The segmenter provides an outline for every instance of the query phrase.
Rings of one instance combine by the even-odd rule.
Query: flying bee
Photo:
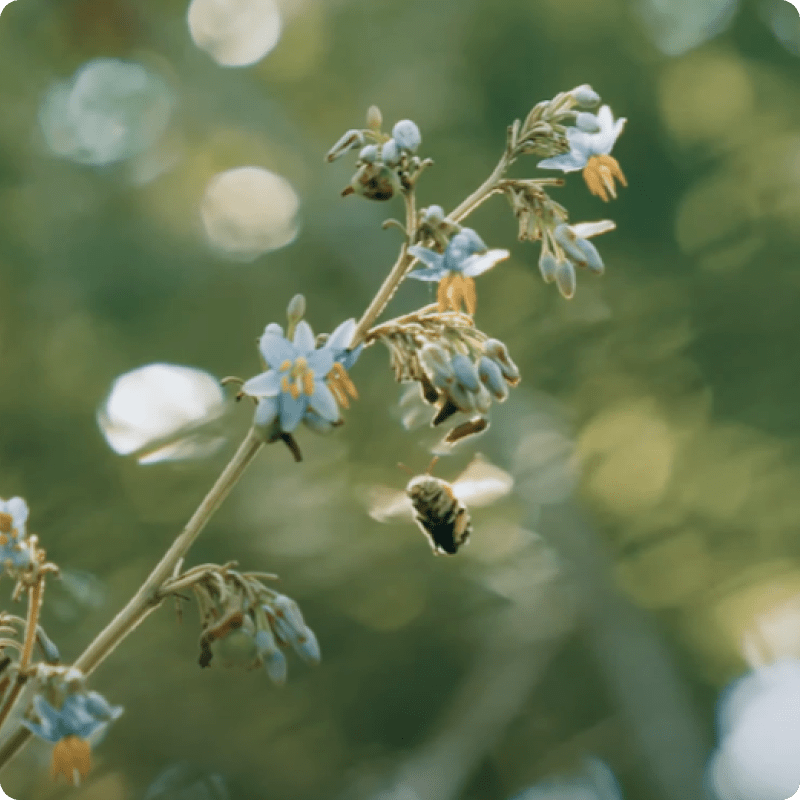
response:
[[[454,555],[468,540],[472,531],[471,519],[465,502],[478,506],[488,504],[509,492],[513,484],[513,478],[503,470],[489,463],[481,455],[477,455],[464,471],[452,484],[430,474],[438,458],[434,458],[424,474],[413,476],[403,492],[383,487],[376,487],[371,491],[370,515],[379,522],[394,517],[412,517],[429,541],[434,554]]]

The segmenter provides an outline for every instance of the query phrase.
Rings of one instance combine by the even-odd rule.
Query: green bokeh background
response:
[[[396,461],[422,468],[434,438],[426,427],[406,432],[397,420],[398,391],[381,350],[368,350],[351,372],[362,396],[330,439],[301,431],[305,462],[296,466],[279,445],[262,453],[189,556],[192,563],[237,559],[244,568],[276,571],[321,641],[324,663],[313,670],[291,656],[288,686],[277,690],[263,674],[197,668],[198,622],[191,608],[179,625],[169,605],[150,617],[94,675],[93,686],[127,709],[98,751],[91,779],[76,791],[48,782],[48,747],[36,742],[2,773],[3,788],[14,798],[139,799],[159,774],[179,761],[222,774],[235,800],[365,798],[402,781],[403,770],[442,776],[442,785],[419,799],[501,800],[549,775],[574,771],[589,752],[609,763],[632,800],[701,797],[703,767],[713,748],[713,708],[719,688],[758,660],[800,654],[798,627],[771,633],[768,616],[783,603],[797,619],[800,452],[798,448],[800,157],[799,23],[783,1],[746,2],[690,46],[644,3],[603,0],[285,1],[282,40],[260,63],[241,69],[219,67],[188,36],[186,0],[16,0],[0,17],[0,495],[27,498],[32,522],[53,560],[91,589],[83,602],[61,585],[49,587],[42,621],[67,660],[74,658],[129,597],[197,505],[248,428],[247,407],[237,407],[227,422],[228,444],[212,459],[144,466],[112,452],[97,427],[95,412],[117,375],[156,361],[247,377],[259,371],[254,339],[302,291],[316,332],[361,313],[393,260],[400,236],[379,226],[401,208],[338,195],[350,176],[350,163],[323,164],[323,152],[375,102],[388,122],[410,116],[423,129],[423,154],[436,160],[420,186],[419,201],[452,208],[489,173],[502,149],[506,126],[540,100],[588,81],[628,124],[615,150],[630,183],[608,207],[588,193],[578,174],[554,194],[576,221],[613,217],[619,229],[596,240],[608,269],[602,280],[583,273],[569,303],[538,278],[538,246],[516,241],[516,223],[502,197],[489,202],[471,221],[491,247],[510,247],[511,259],[479,280],[477,325],[507,343],[524,376],[511,401],[494,409],[492,430],[438,466],[442,478],[456,475],[477,447],[516,475],[517,495],[477,514],[475,540],[461,558],[435,560],[412,525],[380,526],[364,510],[365,486],[405,483]],[[47,88],[100,55],[149,63],[171,83],[178,103],[162,146],[178,155],[172,167],[144,186],[133,183],[128,164],[95,169],[58,159],[47,150],[36,116]],[[289,179],[302,200],[302,225],[296,242],[247,264],[226,258],[208,248],[198,211],[205,184],[215,172],[243,165],[265,166]],[[429,301],[428,285],[403,285],[389,310],[400,314]],[[563,502],[572,469],[577,477],[573,503]],[[513,167],[519,177],[536,174],[534,160]]]

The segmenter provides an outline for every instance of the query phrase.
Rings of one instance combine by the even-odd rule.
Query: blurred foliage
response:
[[[186,0],[17,0],[0,19],[0,330],[0,492],[29,500],[32,529],[71,578],[42,619],[66,658],[74,658],[133,591],[196,506],[247,428],[249,409],[231,415],[228,446],[205,461],[142,465],[111,452],[97,428],[95,413],[117,376],[156,361],[246,377],[260,371],[254,339],[298,291],[308,297],[308,319],[318,332],[361,313],[394,258],[399,235],[379,226],[397,207],[338,197],[350,177],[345,164],[324,165],[325,150],[375,102],[388,120],[412,117],[423,131],[422,153],[437,162],[420,184],[420,204],[455,205],[488,174],[502,148],[506,124],[557,92],[588,81],[628,124],[615,150],[630,184],[610,207],[589,195],[579,177],[554,195],[577,222],[611,215],[619,229],[601,242],[607,276],[583,279],[570,303],[538,279],[538,248],[514,241],[516,224],[501,198],[480,209],[472,221],[490,247],[511,247],[512,258],[481,281],[478,325],[506,342],[524,377],[516,400],[494,410],[492,430],[477,444],[502,466],[530,472],[521,485],[547,493],[545,444],[560,486],[571,487],[566,461],[580,470],[579,496],[609,562],[597,569],[640,609],[687,692],[698,727],[710,742],[714,693],[749,665],[800,652],[797,622],[800,449],[797,249],[800,235],[800,24],[785,1],[528,0],[367,3],[356,0],[281,0],[282,29],[276,48],[247,68],[221,67],[190,39]],[[324,662],[316,671],[293,662],[287,687],[279,691],[260,673],[236,674],[197,667],[199,625],[189,610],[180,625],[167,605],[126,641],[93,680],[99,691],[128,710],[100,747],[91,780],[69,795],[80,800],[142,798],[155,778],[180,761],[220,774],[237,800],[366,796],[456,720],[458,688],[472,674],[487,652],[535,654],[515,707],[470,763],[465,755],[461,797],[499,800],[593,752],[610,764],[629,798],[672,797],[654,775],[575,609],[586,594],[573,564],[523,495],[475,514],[475,542],[457,560],[435,559],[413,526],[380,527],[364,513],[363,487],[406,483],[395,462],[425,468],[431,431],[401,429],[387,356],[374,348],[352,370],[362,396],[332,439],[303,436],[304,463],[295,466],[282,446],[266,449],[190,554],[193,562],[238,560],[245,568],[275,571],[320,638]],[[49,151],[38,117],[48,91],[98,57],[136,61],[167,82],[176,104],[164,135],[143,153],[98,168],[64,160]],[[200,211],[207,185],[217,173],[248,165],[270,170],[289,182],[300,199],[300,227],[295,243],[244,263],[208,246]],[[12,797],[61,798],[69,791],[47,781],[47,748],[35,742],[3,774],[3,787]],[[430,302],[427,285],[403,285],[389,312]],[[448,460],[439,474],[451,478],[467,460],[466,452]]]

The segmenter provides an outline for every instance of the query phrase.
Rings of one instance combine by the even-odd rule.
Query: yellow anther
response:
[[[4,534],[0,534],[0,546],[4,546],[5,545],[9,542],[9,538],[8,535]]]
[[[281,392],[289,392],[290,390],[289,378],[287,375],[283,375],[281,382]]]
[[[51,765],[51,776],[54,781],[59,775],[64,775],[68,783],[77,785],[81,779],[86,778],[91,768],[91,748],[87,741],[76,736],[72,735],[63,738],[56,743],[53,749]]]
[[[313,370],[308,370],[302,375],[303,387],[304,393],[309,397],[313,395],[314,391],[314,374]]]
[[[294,400],[298,399],[301,393],[301,389],[297,382],[293,382],[289,388],[289,392],[291,396]]]
[[[455,273],[449,272],[439,281],[437,293],[437,309],[440,313],[446,311],[451,307],[449,296],[452,282]]]
[[[292,365],[291,361],[287,359],[282,362],[280,366],[279,371],[286,371],[290,369]]]
[[[337,402],[345,408],[349,408],[349,401],[338,380],[334,378],[329,378],[327,384],[334,396]]]
[[[5,533],[10,533],[13,527],[13,519],[11,515],[6,513],[0,513],[0,532]]]
[[[607,202],[609,194],[616,199],[615,179],[620,181],[623,186],[627,186],[627,182],[618,162],[610,155],[591,156],[588,161],[583,171],[583,175],[590,192],[600,197]]]

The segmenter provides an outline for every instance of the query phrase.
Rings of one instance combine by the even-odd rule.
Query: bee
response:
[[[468,500],[473,505],[486,505],[508,493],[513,485],[513,478],[502,469],[491,464],[478,454],[456,480],[452,484],[430,474],[439,457],[433,459],[425,474],[412,476],[404,492],[376,486],[371,493],[370,516],[379,521],[384,521],[393,517],[407,517],[411,515],[423,534],[427,537],[435,555],[455,555],[461,546],[467,543],[472,532],[471,517],[465,504]]]

